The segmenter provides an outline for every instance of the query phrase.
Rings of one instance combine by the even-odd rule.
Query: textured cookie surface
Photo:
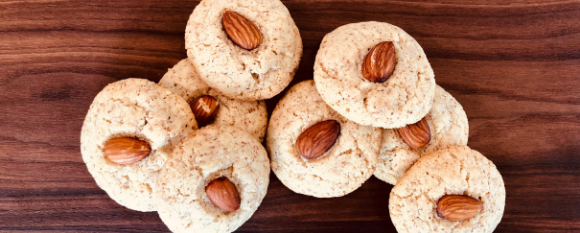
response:
[[[475,232],[488,233],[494,230],[502,219],[505,203],[505,189],[503,180],[495,165],[489,160],[478,152],[466,146],[452,146],[448,148],[433,152],[420,158],[399,181],[391,191],[389,202],[389,208],[391,219],[399,233],[439,232],[444,233]],[[469,219],[461,221],[451,221],[438,217],[436,209],[438,200],[445,195],[467,195],[480,201],[484,205],[481,213]]]
[[[153,195],[158,173],[168,158],[168,152],[172,143],[197,128],[197,124],[188,104],[181,98],[165,88],[161,87],[154,83],[143,79],[126,79],[108,85],[96,96],[88,112],[83,125],[81,135],[81,152],[88,169],[98,185],[114,200],[120,204],[134,210],[143,211],[156,211]],[[103,148],[106,141],[119,137],[135,137],[148,142],[152,150],[149,156],[142,160],[130,165],[118,165],[105,158]]]
[[[165,74],[158,84],[170,90],[175,94],[181,96],[188,104],[196,98],[205,95],[209,95],[217,99],[220,106],[215,119],[212,124],[235,126],[246,131],[255,137],[261,142],[265,134],[268,120],[268,116],[265,101],[248,101],[233,99],[225,96],[208,86],[200,78],[189,59],[183,59]]]
[[[394,185],[414,163],[418,159],[423,155],[431,152],[445,148],[451,145],[467,145],[469,130],[468,120],[465,112],[459,102],[441,87],[437,86],[435,90],[435,95],[432,108],[424,118],[429,126],[431,134],[431,141],[421,149],[413,149],[403,141],[396,129],[383,129],[383,140],[376,170],[374,174],[377,178]]]
[[[269,181],[270,167],[266,151],[258,141],[245,132],[230,126],[211,125],[198,130],[178,144],[172,154],[171,158],[165,165],[159,175],[156,201],[160,217],[172,232],[231,232],[235,230],[251,217],[258,207],[266,194]],[[210,181],[220,177],[226,177],[235,185],[240,195],[241,203],[239,210],[231,212],[225,212],[215,206],[209,199],[204,189]]]
[[[204,0],[196,7],[187,24],[185,37],[188,56],[203,80],[211,87],[232,98],[251,100],[269,99],[282,91],[291,81],[299,63],[302,52],[302,43],[299,32],[286,7],[278,0]],[[234,11],[255,24],[263,36],[263,41],[256,49],[249,51],[238,46],[229,39],[222,26],[222,13],[227,10]]]
[[[316,86],[322,97],[328,105],[345,117],[360,124],[386,128],[398,128],[418,121],[424,117],[430,109],[434,95],[435,84],[434,73],[421,46],[409,35],[401,29],[388,23],[376,22],[361,22],[342,26],[325,36],[316,57],[314,75]],[[392,41],[395,47],[396,63],[393,73],[385,83],[373,83],[367,80],[362,74],[362,63],[371,48],[383,41]]]
[[[277,105],[272,115],[267,134],[267,148],[271,157],[271,165],[274,172],[284,185],[295,192],[316,197],[336,197],[343,196],[357,189],[371,176],[375,169],[379,151],[381,130],[373,127],[359,125],[346,119],[326,105],[316,90],[315,83],[311,80],[302,82],[292,87]],[[336,120],[340,125],[340,134],[334,145],[322,156],[312,159],[304,159],[296,150],[295,143],[300,134],[313,125],[326,120]]]

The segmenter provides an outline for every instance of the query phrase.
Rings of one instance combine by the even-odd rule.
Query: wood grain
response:
[[[505,180],[507,195],[505,215],[496,232],[580,232],[580,1],[558,0],[436,0],[392,1],[368,0],[284,1],[300,30],[304,43],[304,54],[293,84],[311,78],[316,51],[324,35],[342,24],[372,20],[388,22],[399,26],[415,37],[424,48],[435,71],[438,84],[448,90],[465,108],[470,124],[469,146],[482,152],[497,165]],[[140,77],[158,81],[168,68],[186,56],[183,39],[186,21],[198,1],[106,0],[5,0],[0,2],[0,232],[168,232],[155,213],[139,213],[119,206],[97,187],[82,161],[79,148],[80,127],[92,99],[108,83],[130,77]],[[395,232],[388,213],[388,196],[392,186],[372,178],[355,192],[342,198],[318,199],[296,194],[286,188],[273,175],[267,196],[257,212],[238,232]],[[271,112],[282,94],[266,102]]]

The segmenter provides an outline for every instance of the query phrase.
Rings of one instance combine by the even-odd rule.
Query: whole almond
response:
[[[111,139],[104,144],[104,153],[106,158],[113,162],[117,164],[123,165],[127,165],[132,164],[141,160],[145,158],[149,154],[151,150],[149,145],[147,142],[132,138],[124,137],[119,138],[115,138]]]
[[[371,49],[363,61],[362,69],[362,73],[364,77],[368,80],[372,82],[381,83],[385,82],[391,75],[393,71],[396,64],[395,48],[393,43],[389,41],[380,43]]]
[[[250,21],[241,15],[235,12],[231,11],[224,11],[222,18],[222,22],[226,33],[233,42],[239,46],[247,50],[252,50],[259,46],[263,42],[263,37],[258,28]]]
[[[316,158],[322,155],[332,147],[336,141],[340,133],[340,125],[337,121],[333,120],[326,120],[318,123],[312,126],[307,129],[297,138],[296,143],[296,148],[301,156],[307,159],[311,159]]]
[[[419,149],[423,147],[428,144],[431,139],[431,134],[429,126],[425,119],[421,119],[419,122],[396,129],[402,138],[404,142],[414,149]]]
[[[190,102],[190,106],[200,129],[202,127],[212,122],[215,118],[219,109],[219,104],[217,100],[213,97],[208,95],[204,95],[197,98]]]
[[[241,201],[240,200],[239,194],[234,184],[228,179],[224,177],[220,177],[211,181],[206,187],[206,192],[211,202],[216,206],[224,211],[234,211],[239,209]]]
[[[479,214],[483,209],[483,204],[478,200],[468,196],[460,195],[444,195],[437,203],[437,212],[438,216],[447,220],[452,221],[460,221],[471,218]]]

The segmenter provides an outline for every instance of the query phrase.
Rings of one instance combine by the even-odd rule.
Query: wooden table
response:
[[[449,91],[463,106],[469,118],[470,128],[469,146],[483,153],[497,165],[505,181],[507,192],[505,214],[496,232],[580,232],[580,1],[548,0],[517,0],[512,3],[502,0],[425,0],[401,1],[361,0],[324,1],[292,0],[284,1],[299,28],[304,44],[304,54],[293,84],[312,77],[315,54],[324,35],[339,26],[349,23],[374,20],[388,22],[399,26],[415,37],[423,47],[435,71],[437,83]],[[2,0],[0,4],[0,232],[37,231],[70,232],[168,232],[156,214],[131,211],[115,203],[96,185],[82,161],[79,146],[81,125],[92,99],[106,84],[130,77],[140,77],[158,81],[168,69],[185,56],[184,31],[187,20],[198,1],[110,0]],[[356,191],[342,198],[318,199],[294,193],[288,189],[272,174],[268,194],[258,210],[238,232],[395,232],[388,211],[388,197],[392,186],[372,178]],[[281,95],[267,102],[271,112]]]

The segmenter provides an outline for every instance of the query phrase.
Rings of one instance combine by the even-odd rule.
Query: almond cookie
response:
[[[348,120],[330,108],[322,99],[318,93],[313,81],[309,79],[293,86],[277,105],[271,117],[266,140],[271,160],[272,170],[285,186],[297,193],[322,198],[343,196],[355,190],[363,184],[373,173],[377,162],[382,130],[373,127],[360,125]]]
[[[259,100],[268,99],[278,94],[290,83],[298,66],[302,53],[302,41],[298,30],[287,8],[278,0],[203,0],[195,9],[191,15],[186,27],[185,42],[188,56],[202,79],[207,85],[232,98],[247,100]]]
[[[246,101],[234,99],[225,96],[205,84],[200,78],[189,59],[183,59],[165,74],[158,84],[170,90],[175,94],[180,96],[192,106],[205,98],[209,98],[216,103],[214,116],[207,120],[199,120],[200,117],[204,119],[204,116],[197,116],[200,129],[207,124],[213,124],[234,126],[244,130],[249,133],[260,141],[263,141],[267,126],[268,116],[265,101]]]
[[[390,193],[389,208],[391,220],[399,233],[439,232],[443,233],[472,232],[488,233],[493,231],[502,219],[505,203],[505,189],[502,177],[494,164],[480,153],[465,146],[451,146],[446,149],[433,152],[421,157],[397,183]]]
[[[468,120],[465,112],[460,104],[447,92],[438,85],[435,90],[435,96],[433,100],[433,106],[429,112],[423,119],[427,124],[430,137],[426,144],[420,148],[415,149],[404,141],[397,129],[383,129],[383,140],[376,170],[374,174],[377,178],[394,185],[414,163],[418,159],[423,155],[453,145],[467,145],[469,130]]]
[[[425,116],[431,107],[434,95],[435,85],[434,73],[421,46],[409,35],[401,29],[391,24],[379,22],[362,22],[342,26],[325,36],[316,57],[314,72],[314,78],[317,88],[325,102],[336,111],[348,119],[360,124],[386,128],[396,128],[417,122]]]
[[[170,144],[181,137],[197,129],[197,124],[188,104],[181,98],[165,88],[159,86],[153,82],[142,79],[126,79],[108,85],[96,96],[88,112],[83,125],[81,135],[81,152],[88,169],[98,185],[116,202],[130,209],[141,211],[156,211],[153,197],[158,173],[168,158],[167,154],[170,149]],[[148,156],[139,161],[127,165],[123,165],[113,162],[109,157],[105,156],[106,144],[109,140],[119,138],[135,138],[147,144],[151,151]]]
[[[270,168],[266,150],[256,139],[245,132],[233,127],[221,125],[211,125],[196,131],[177,145],[170,158],[159,174],[158,185],[156,192],[156,201],[160,217],[172,232],[232,232],[238,228],[254,214],[267,192]],[[230,186],[224,185],[217,186],[213,184],[222,181],[227,182]],[[225,198],[223,194],[231,194]]]

